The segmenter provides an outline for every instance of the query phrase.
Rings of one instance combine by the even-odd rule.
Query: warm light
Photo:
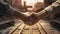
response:
[[[27,6],[32,6],[33,9],[34,7],[34,5],[38,2],[44,2],[44,0],[22,0],[22,5],[24,5],[24,1],[25,1]]]
[[[39,2],[44,2],[44,0],[36,0]]]
[[[26,0],[26,5],[28,5],[29,7],[29,5],[33,7],[34,7],[34,4],[37,3],[37,0]]]

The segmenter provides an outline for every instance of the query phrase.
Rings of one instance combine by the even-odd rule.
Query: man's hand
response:
[[[42,19],[48,15],[45,10],[43,10],[37,13],[32,14],[31,16],[33,16],[39,20],[40,19]]]
[[[32,13],[25,21],[24,23],[29,25],[33,25],[37,23],[39,20],[38,15],[36,13]]]
[[[24,20],[24,23],[29,25],[33,25],[37,23],[40,19],[44,18],[45,12],[46,11],[41,11],[37,13],[33,13]]]
[[[46,15],[46,11],[42,10],[44,11],[41,11],[37,13],[32,13],[28,18],[26,22],[28,22],[25,24],[32,25],[36,24],[39,20],[45,18],[47,14]]]

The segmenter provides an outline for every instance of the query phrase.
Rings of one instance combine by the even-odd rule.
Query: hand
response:
[[[33,19],[38,19],[39,17],[38,13],[34,13],[29,16],[30,17]]]
[[[37,23],[38,21],[46,16],[46,12],[45,11],[41,11],[38,13],[32,13],[28,18],[28,20],[26,24],[31,25],[33,25]]]
[[[23,22],[28,25],[34,25],[36,23],[37,17],[36,19],[34,15],[36,14],[32,13],[31,15],[26,18],[23,19]]]
[[[33,25],[39,21],[39,19],[36,13],[32,13],[34,14],[31,14],[28,18],[24,20],[24,23],[28,25]]]

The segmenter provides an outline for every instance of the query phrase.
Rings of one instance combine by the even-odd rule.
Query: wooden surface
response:
[[[51,26],[49,23],[49,22],[42,20],[39,21],[39,22],[34,25],[30,26],[23,23],[21,23],[19,27],[17,29],[16,28],[12,34],[60,34],[60,31],[59,31]],[[9,30],[9,34],[10,34],[10,32],[16,27],[11,27]],[[17,24],[17,22],[15,26],[18,25],[20,23]]]

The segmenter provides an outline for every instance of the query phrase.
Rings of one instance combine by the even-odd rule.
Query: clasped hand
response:
[[[28,12],[24,13],[18,12],[14,12],[14,16],[17,18],[22,20],[25,24],[29,25],[33,25],[37,23],[42,17],[43,19],[43,17],[45,14],[44,15],[45,11],[41,11],[38,13],[33,13],[35,12],[30,13]]]
[[[39,15],[38,17],[37,13],[32,13],[34,12],[30,13],[26,13],[28,12],[24,13],[21,13],[25,15],[26,16],[21,19],[21,21],[22,19],[24,23],[28,25],[33,25],[39,21]]]

